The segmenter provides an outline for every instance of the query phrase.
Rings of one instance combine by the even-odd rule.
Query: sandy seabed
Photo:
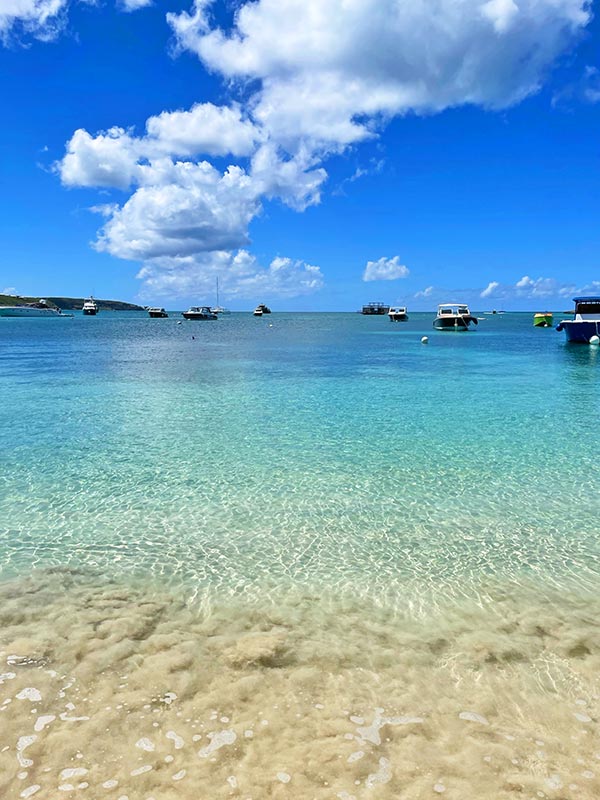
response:
[[[112,800],[187,800],[288,798],[301,800],[468,799],[599,798],[600,794],[600,659],[599,598],[578,592],[540,592],[538,586],[482,587],[475,597],[432,605],[430,612],[409,613],[308,590],[265,594],[265,601],[211,597],[191,605],[172,592],[70,570],[49,570],[0,584],[0,796],[4,798],[106,798]]]

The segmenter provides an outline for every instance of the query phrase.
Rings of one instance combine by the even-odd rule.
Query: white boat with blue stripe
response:
[[[574,319],[570,320],[561,320],[556,329],[558,331],[565,331],[566,337],[568,342],[589,344],[592,337],[600,337],[600,296],[583,296],[573,298],[575,304],[574,315]]]

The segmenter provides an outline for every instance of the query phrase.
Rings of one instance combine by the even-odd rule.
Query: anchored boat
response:
[[[9,306],[0,306],[0,317],[62,317],[73,316],[64,314],[57,308],[49,306],[44,298],[32,303]]]
[[[164,308],[160,307],[149,307],[148,310],[149,316],[152,318],[167,318],[168,314]]]
[[[533,325],[536,327],[552,327],[553,315],[551,312],[538,312],[534,314],[533,321]]]
[[[574,319],[570,320],[561,320],[556,329],[558,332],[564,330],[568,342],[582,343],[589,344],[592,337],[600,337],[600,296],[584,296],[573,298],[575,304],[574,315]]]
[[[386,315],[389,311],[389,306],[381,302],[370,302],[362,307],[361,313],[364,315]]]
[[[465,331],[470,330],[471,324],[477,325],[478,321],[476,317],[472,316],[467,305],[463,304],[449,303],[439,305],[437,315],[433,323],[435,329],[449,331]]]
[[[203,306],[201,307],[193,306],[187,311],[182,313],[183,317],[188,320],[217,320],[218,318],[216,314],[212,312],[209,306]]]
[[[407,308],[398,306],[391,306],[388,312],[388,316],[390,320],[395,322],[404,321],[408,320]]]
[[[91,295],[90,298],[84,301],[82,309],[83,315],[96,315],[98,312],[98,306],[96,302]]]

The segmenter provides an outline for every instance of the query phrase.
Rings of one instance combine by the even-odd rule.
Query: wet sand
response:
[[[455,800],[520,798],[593,799],[600,797],[600,633],[597,628],[600,600],[590,592],[546,589],[537,584],[481,584],[464,598],[391,609],[341,593],[329,595],[320,588],[265,591],[261,599],[207,595],[194,600],[160,586],[113,580],[88,572],[56,568],[0,584],[0,795],[4,798],[108,798],[112,800],[195,800],[206,798],[351,800],[446,797]]]

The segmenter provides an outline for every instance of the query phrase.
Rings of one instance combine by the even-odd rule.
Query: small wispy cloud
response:
[[[497,281],[490,281],[487,286],[478,295],[482,298],[507,299],[527,298],[536,299],[556,297],[557,298],[569,297],[581,291],[585,291],[586,287],[578,287],[572,283],[561,283],[553,278],[539,277],[535,279],[525,275],[513,284],[508,284]]]
[[[424,289],[417,292],[414,295],[415,298],[427,298],[432,296],[435,290],[435,286],[429,286]]]
[[[562,87],[559,91],[555,92],[552,98],[552,106],[557,109],[570,111],[573,105],[580,103],[595,104],[600,102],[600,71],[596,66],[587,65],[578,79]]]

